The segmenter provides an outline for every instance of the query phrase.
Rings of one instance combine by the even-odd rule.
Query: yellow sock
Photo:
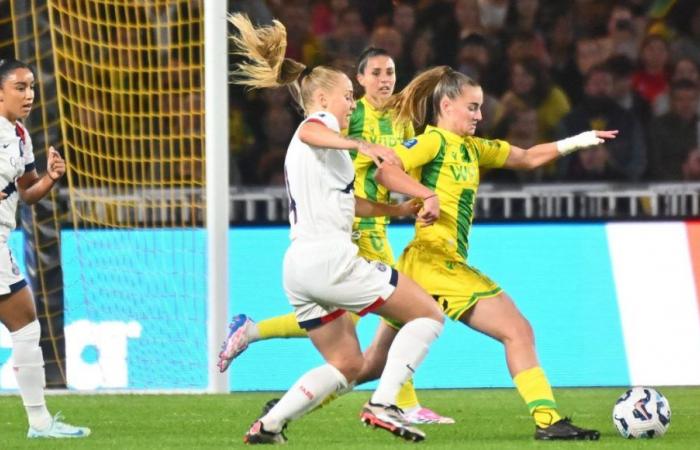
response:
[[[298,324],[295,313],[291,313],[267,319],[256,323],[261,340],[275,338],[282,338],[303,337],[307,336],[306,330],[302,329]]]
[[[544,372],[541,367],[535,367],[523,371],[517,374],[513,379],[517,389],[527,405],[532,416],[537,426],[544,428],[557,422],[562,419],[557,411],[557,406],[552,391],[551,387]]]
[[[294,312],[260,321],[256,323],[259,335],[259,340],[278,338],[284,338],[307,337],[307,332],[298,325],[295,313]],[[349,314],[355,325],[361,319],[357,314],[351,313]]]
[[[401,388],[397,396],[397,406],[404,410],[409,410],[419,405],[417,395],[413,384],[413,380],[409,379]]]

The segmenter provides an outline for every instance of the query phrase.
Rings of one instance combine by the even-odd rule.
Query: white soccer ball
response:
[[[670,424],[671,412],[668,400],[657,390],[647,387],[635,387],[626,391],[616,402],[613,409],[612,420],[622,437],[627,438],[656,438],[665,434]]]

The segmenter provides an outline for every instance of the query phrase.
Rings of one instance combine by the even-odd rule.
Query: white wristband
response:
[[[559,153],[563,156],[579,149],[600,144],[604,142],[604,139],[597,137],[594,131],[587,131],[577,135],[560,140],[556,142],[556,146]]]

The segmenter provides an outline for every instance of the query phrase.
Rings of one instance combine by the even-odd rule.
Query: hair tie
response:
[[[311,74],[314,68],[306,66],[301,73],[299,78],[300,80]]]

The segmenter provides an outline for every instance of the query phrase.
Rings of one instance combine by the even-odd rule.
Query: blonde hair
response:
[[[288,86],[294,99],[306,113],[313,102],[313,93],[318,89],[330,90],[335,86],[343,72],[329,67],[318,66],[307,72],[305,65],[292,59],[284,57],[287,44],[285,26],[280,22],[274,19],[271,26],[255,27],[247,16],[243,14],[237,13],[229,16],[229,22],[237,28],[239,33],[230,37],[234,48],[233,54],[244,57],[247,61],[239,63],[237,68],[231,72],[231,82],[246,86],[250,89],[273,88],[284,86]],[[300,75],[305,74],[299,82]]]
[[[477,82],[465,75],[452,69],[448,66],[438,66],[423,72],[416,77],[400,92],[392,96],[384,106],[384,109],[394,111],[396,119],[400,121],[411,121],[419,127],[425,124],[428,119],[428,101],[432,100],[431,104],[433,113],[436,117],[441,114],[440,101],[446,96],[451,99],[455,99],[461,95],[462,88],[466,86],[479,87]]]

